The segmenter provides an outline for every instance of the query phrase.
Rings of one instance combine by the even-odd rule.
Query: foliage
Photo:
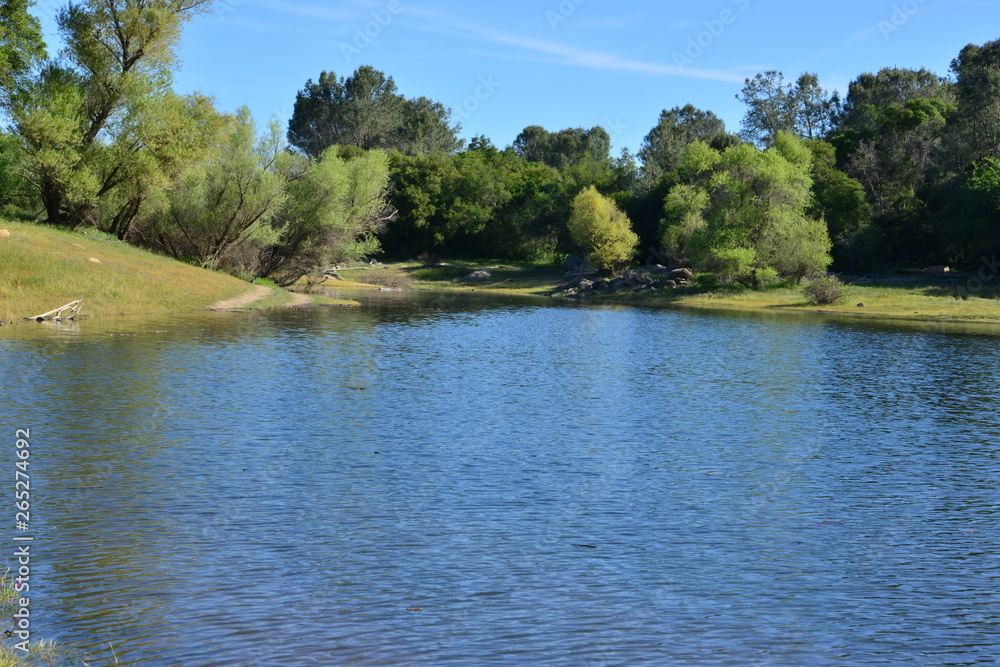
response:
[[[951,67],[956,79],[955,87],[959,113],[962,143],[969,161],[975,162],[985,157],[1000,157],[1000,39],[981,46],[971,44],[962,49],[959,55],[952,63]]]
[[[594,186],[589,186],[576,196],[571,205],[571,213],[568,224],[568,229],[573,240],[583,248],[587,259],[596,267],[607,272],[612,272],[621,268],[634,256],[638,241],[637,235],[632,231],[630,219],[609,199],[601,195]]]
[[[811,303],[818,305],[828,305],[838,303],[847,296],[846,288],[842,282],[835,276],[820,276],[813,279],[804,289],[804,294]]]
[[[188,161],[179,154],[196,148],[183,141],[173,141],[171,124],[197,123],[197,119],[171,117],[186,107],[170,89],[170,71],[175,63],[175,50],[183,24],[197,13],[207,10],[211,0],[161,0],[114,2],[87,0],[69,5],[58,14],[59,31],[66,45],[59,63],[51,63],[12,92],[9,108],[18,134],[24,139],[24,171],[26,179],[38,190],[50,223],[95,224],[110,220],[105,227],[124,239],[130,226],[164,181],[175,175],[177,163]],[[197,132],[180,134],[201,143]]]
[[[513,147],[518,156],[529,162],[538,162],[557,169],[563,169],[587,160],[603,163],[610,162],[611,139],[606,130],[598,125],[588,130],[583,128],[566,129],[553,133],[538,125],[525,128],[514,140]]]
[[[235,268],[246,268],[247,261],[241,252],[252,241],[264,244],[277,241],[277,232],[269,224],[285,199],[285,181],[280,171],[285,157],[279,129],[272,123],[269,134],[257,137],[255,125],[248,109],[243,107],[222,135],[211,159],[189,167],[169,194],[169,210],[160,217],[155,232],[160,243],[175,257],[194,256],[203,266],[215,269],[225,264]]]
[[[367,65],[358,68],[350,77],[338,79],[334,72],[322,72],[316,83],[310,79],[297,95],[288,130],[288,142],[307,156],[316,158],[332,145],[351,145],[366,149],[397,149],[408,154],[428,154],[436,151],[453,152],[463,145],[456,135],[461,126],[449,124],[451,110],[424,97],[409,100],[398,94],[394,79]]]
[[[662,174],[674,171],[679,167],[685,148],[694,141],[700,141],[711,144],[716,141],[715,148],[724,149],[734,142],[727,133],[724,122],[711,111],[704,111],[689,104],[684,106],[662,111],[658,123],[645,137],[639,152],[639,156],[643,164],[643,174],[646,179],[658,179]]]
[[[792,132],[803,138],[818,138],[825,135],[831,128],[836,99],[820,87],[816,74],[803,73],[794,84],[785,81],[782,72],[772,70],[764,73],[759,73],[752,79],[747,79],[741,93],[736,97],[749,107],[743,120],[741,135],[745,140],[761,146],[769,145],[780,131]]]
[[[697,267],[712,270],[753,287],[759,287],[777,275],[799,279],[827,268],[830,262],[830,241],[824,223],[807,215],[811,199],[811,154],[801,141],[789,133],[779,132],[771,149],[763,151],[746,144],[718,152],[702,142],[690,144],[678,171],[689,182],[676,185],[666,198],[663,247],[676,263],[692,263]]]
[[[807,143],[812,153],[813,200],[808,212],[813,218],[825,220],[832,245],[832,255],[835,266],[843,270],[855,272],[872,266],[876,236],[872,223],[872,210],[867,201],[865,190],[861,183],[837,168],[834,145],[822,140],[814,140]]]
[[[285,204],[277,211],[273,225],[278,235],[274,243],[263,246],[259,254],[258,274],[273,276],[279,284],[288,285],[316,268],[358,260],[378,252],[379,244],[375,235],[396,214],[387,201],[389,182],[389,158],[380,150],[356,153],[354,147],[330,147],[316,160],[310,161],[300,158],[295,166],[288,170],[291,179],[287,186]]]
[[[35,66],[42,62],[46,55],[46,51],[39,20],[28,11],[33,4],[33,0],[8,0],[0,4],[0,99],[8,103],[10,94],[21,84]]]

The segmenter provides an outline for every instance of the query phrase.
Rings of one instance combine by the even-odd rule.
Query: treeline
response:
[[[289,282],[323,265],[377,255],[395,258],[469,257],[550,260],[570,252],[589,253],[608,269],[645,259],[706,269],[754,286],[778,276],[798,279],[829,267],[850,272],[932,264],[975,265],[998,248],[1000,230],[1000,41],[962,49],[946,78],[922,69],[885,69],[855,78],[844,97],[824,90],[814,73],[789,81],[773,70],[748,79],[737,97],[748,107],[739,133],[731,133],[713,112],[688,105],[665,109],[636,154],[611,155],[611,138],[603,128],[525,128],[509,147],[500,148],[481,135],[465,145],[447,107],[425,97],[403,97],[392,78],[366,65],[345,78],[326,71],[299,91],[287,132],[273,125],[261,132],[247,110],[221,113],[206,96],[174,94],[169,77],[182,27],[193,15],[210,9],[210,0],[161,0],[107,3],[89,0],[64,8],[57,19],[67,49],[50,61],[26,0],[0,7],[0,100],[12,123],[0,140],[0,201],[7,215],[26,214],[54,224],[89,225],[128,240],[212,267]]]

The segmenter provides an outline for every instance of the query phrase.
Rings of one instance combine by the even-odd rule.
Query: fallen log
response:
[[[36,316],[25,318],[25,320],[33,320],[41,322],[51,317],[56,321],[60,321],[64,319],[73,320],[79,313],[81,309],[81,305],[83,298],[69,303],[61,307]],[[63,313],[69,310],[72,314],[67,317],[63,317]]]

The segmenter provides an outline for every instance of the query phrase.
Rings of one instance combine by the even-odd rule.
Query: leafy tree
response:
[[[590,129],[578,128],[566,129],[553,133],[539,126],[529,126],[520,133],[513,143],[513,148],[520,157],[530,162],[539,162],[558,169],[565,168],[587,159],[610,163],[610,152],[611,140],[606,130],[598,125]]]
[[[836,153],[833,145],[823,140],[814,140],[807,143],[812,153],[813,201],[808,212],[813,218],[825,220],[832,243],[834,266],[841,270],[856,272],[872,265],[876,239],[872,222],[872,210],[867,200],[864,188],[858,181],[836,168]]]
[[[726,148],[725,142],[732,142],[725,128],[725,123],[712,112],[699,109],[690,104],[684,106],[662,111],[657,125],[645,136],[638,155],[642,161],[644,178],[650,181],[658,180],[664,173],[675,171],[680,165],[685,148],[694,141],[702,141],[707,143],[724,142],[716,147]]]
[[[162,218],[158,228],[160,242],[176,257],[193,256],[204,266],[213,269],[225,266],[237,269],[247,269],[250,244],[269,244],[278,242],[278,232],[270,223],[285,201],[284,161],[290,159],[285,152],[279,128],[273,122],[267,135],[259,138],[249,109],[242,107],[223,134],[214,154],[210,159],[186,169],[177,186],[169,192],[169,210]]]
[[[951,66],[956,78],[955,86],[958,104],[958,118],[964,139],[963,143],[970,161],[979,162],[983,157],[1000,157],[1000,39],[980,46],[970,44],[964,48]]]
[[[811,154],[799,139],[787,132],[778,132],[772,148],[764,151],[745,144],[718,152],[702,142],[694,142],[687,149],[679,172],[687,182],[675,186],[665,200],[664,249],[680,260],[687,259],[695,265],[713,270],[749,286],[759,287],[772,277],[782,275],[800,280],[806,276],[826,269],[830,262],[830,243],[824,222],[808,216],[811,193]]]
[[[841,134],[850,132],[869,133],[877,129],[880,122],[880,109],[905,106],[910,101],[920,99],[940,99],[946,102],[954,102],[953,84],[925,69],[916,70],[901,68],[884,68],[875,74],[867,73],[861,75],[851,82],[842,109],[836,117],[836,131]]]
[[[298,157],[294,166],[287,171],[292,177],[286,189],[286,200],[271,224],[280,233],[277,241],[260,249],[258,273],[275,278],[279,284],[290,284],[317,268],[347,261],[355,261],[380,251],[376,235],[396,213],[387,200],[389,181],[389,158],[382,150],[364,152],[354,147],[330,147],[317,160],[305,162],[305,158]]]
[[[23,164],[29,181],[38,188],[50,223],[100,224],[100,204],[107,204],[109,195],[119,195],[120,209],[112,213],[113,231],[123,238],[149,191],[150,169],[154,172],[169,167],[157,163],[152,147],[161,146],[165,107],[168,114],[179,106],[170,87],[170,71],[175,63],[175,50],[183,24],[195,14],[207,10],[211,0],[85,0],[62,9],[57,22],[66,46],[59,64],[49,64],[38,75],[20,84],[11,96],[10,111],[19,135],[23,138],[26,154]],[[133,197],[121,196],[120,191],[131,188]]]
[[[0,4],[0,90],[3,94],[3,99],[7,100],[10,94],[30,73],[33,68],[45,59],[46,52],[39,21],[27,11],[34,4],[33,0],[8,0]]]
[[[779,131],[791,131],[804,138],[817,138],[826,134],[831,126],[836,97],[832,97],[820,87],[817,75],[808,73],[803,73],[794,84],[785,81],[781,72],[771,70],[764,73],[759,73],[752,79],[746,79],[744,87],[736,97],[748,107],[742,123],[741,137],[760,146],[769,146]]]
[[[967,261],[978,261],[979,257],[992,255],[1000,245],[1000,162],[1000,158],[985,157],[974,165],[959,192],[957,210],[947,229],[949,237],[955,246],[954,251],[956,256]]]
[[[450,110],[424,97],[408,100],[398,94],[395,82],[380,71],[366,65],[358,68],[350,77],[338,79],[334,72],[322,72],[316,84],[310,79],[297,95],[288,130],[288,142],[307,156],[316,157],[332,145],[353,145],[365,149],[397,149],[410,154],[424,154],[438,151],[451,152],[461,147],[456,135],[461,126],[449,126]]]
[[[568,228],[570,234],[574,241],[582,247],[589,261],[603,271],[612,272],[621,268],[634,256],[638,241],[637,235],[632,231],[629,219],[615,204],[612,200],[602,195],[591,185],[579,193],[572,202]]]

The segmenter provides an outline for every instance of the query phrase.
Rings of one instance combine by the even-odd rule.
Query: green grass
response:
[[[9,230],[11,236],[0,236],[0,321],[11,322],[43,313],[78,299],[83,299],[82,316],[103,316],[187,311],[204,308],[217,301],[236,296],[249,290],[248,284],[233,277],[196,267],[133,247],[92,230],[75,233],[40,225],[0,220],[0,229]]]

